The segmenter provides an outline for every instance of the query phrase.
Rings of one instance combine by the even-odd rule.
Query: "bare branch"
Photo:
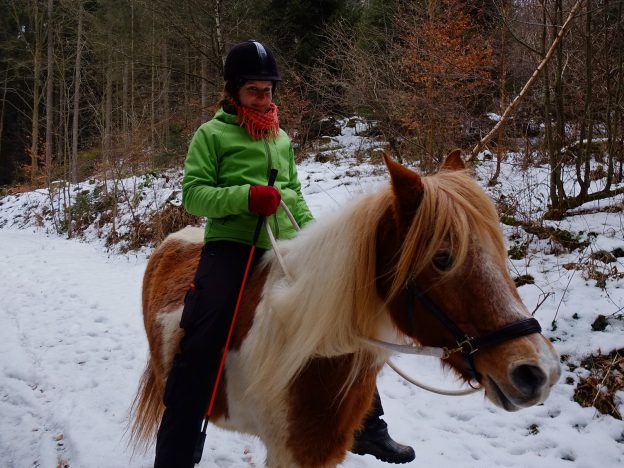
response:
[[[571,23],[577,12],[583,4],[583,0],[578,0],[572,8],[567,18],[544,58],[520,92],[507,108],[499,121],[489,133],[483,138],[479,142],[472,150],[469,161],[474,161],[479,153],[492,138],[497,134],[509,117],[515,110],[533,84],[537,79],[546,65],[550,60],[561,41],[567,32]]]

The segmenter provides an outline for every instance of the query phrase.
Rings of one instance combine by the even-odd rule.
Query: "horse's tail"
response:
[[[140,448],[147,450],[156,437],[158,426],[164,410],[163,397],[163,386],[159,384],[158,379],[154,372],[151,359],[149,359],[144,372],[140,380],[138,391],[131,409],[131,430],[129,444],[135,449]]]

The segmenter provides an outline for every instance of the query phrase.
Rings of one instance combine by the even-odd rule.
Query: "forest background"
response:
[[[299,155],[305,155],[314,139],[336,131],[328,117],[361,116],[375,123],[371,130],[398,159],[419,164],[424,172],[432,170],[451,147],[471,148],[493,125],[532,74],[559,31],[574,2],[566,0],[254,0],[0,0],[0,195],[41,186],[63,191],[64,185],[95,176],[107,179],[182,165],[189,139],[200,124],[210,118],[221,95],[223,59],[232,45],[249,37],[267,42],[276,54],[284,81],[277,94],[282,124],[294,140]],[[553,57],[516,112],[490,144],[487,152],[500,163],[510,151],[523,154],[523,165],[547,164],[551,171],[547,217],[556,218],[587,201],[612,196],[623,190],[614,187],[622,180],[624,157],[624,35],[622,0],[586,0]],[[575,179],[572,192],[563,187],[566,177]],[[591,192],[592,181],[601,180],[600,188]]]

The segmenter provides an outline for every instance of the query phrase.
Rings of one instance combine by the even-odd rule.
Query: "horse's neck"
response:
[[[291,279],[284,273],[274,253],[269,255],[270,270],[254,322],[259,339],[254,343],[254,353],[258,355],[259,366],[255,373],[255,385],[265,385],[269,381],[278,387],[286,385],[312,357],[332,357],[347,354],[363,355],[363,337],[375,335],[374,327],[382,306],[374,288],[374,256],[374,250],[370,243],[375,236],[363,229],[374,229],[367,213],[363,212],[362,200],[349,211],[333,215],[306,228],[294,239],[279,243],[278,248],[283,257]],[[356,358],[355,363],[361,367],[364,361]]]
[[[381,303],[375,288],[375,258],[376,224],[382,216],[376,214],[376,205],[384,200],[377,193],[365,197],[303,230],[298,237],[284,244],[284,260],[292,281],[288,279],[275,261],[268,281],[274,284],[278,296],[290,306],[272,310],[276,316],[300,323],[300,331],[318,344],[317,354],[331,355],[358,347],[360,335],[370,333],[368,319],[378,314]],[[269,294],[273,287],[268,283],[266,289]]]

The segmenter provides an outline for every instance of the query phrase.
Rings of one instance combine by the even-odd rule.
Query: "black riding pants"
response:
[[[165,410],[157,436],[155,468],[189,468],[193,466],[193,452],[213,387],[250,251],[250,246],[228,241],[217,241],[204,244],[194,280],[194,287],[187,292],[180,325],[185,332],[180,344],[180,353],[176,354],[166,385],[164,395]],[[256,248],[252,265],[253,269],[265,251]]]

